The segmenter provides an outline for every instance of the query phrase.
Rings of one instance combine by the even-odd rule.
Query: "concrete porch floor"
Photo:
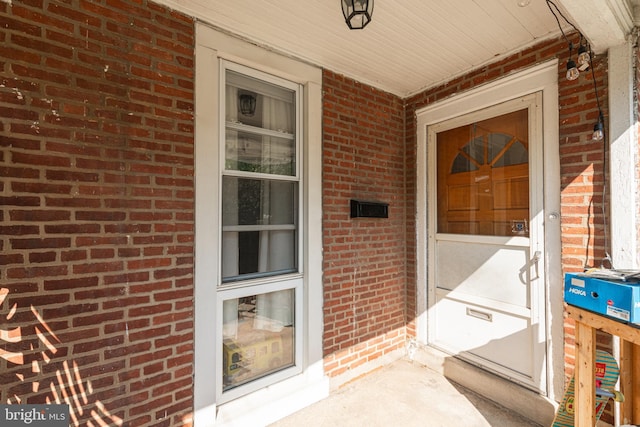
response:
[[[426,427],[451,426],[480,427],[488,426],[511,427],[534,427],[541,426],[449,380],[435,371],[417,362],[402,359],[374,371],[341,387],[325,399],[271,425],[273,427],[339,427],[414,426]]]

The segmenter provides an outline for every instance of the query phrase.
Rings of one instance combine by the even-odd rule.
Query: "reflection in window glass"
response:
[[[294,331],[295,327],[294,310],[294,289],[288,289],[268,293],[227,300],[223,304],[223,390],[225,391],[288,367],[294,365]]]
[[[291,176],[295,175],[295,142],[293,138],[284,138],[273,136],[260,135],[234,130],[229,130],[226,135],[226,155],[225,168],[229,170],[235,170],[244,172],[263,173],[277,175]]]
[[[452,166],[451,171],[453,173],[469,172],[477,170],[478,166],[473,162],[469,158],[462,154],[458,154],[455,159]]]
[[[297,192],[298,182],[278,181],[240,178],[231,176],[223,176],[223,209],[222,214],[223,232],[222,269],[223,281],[238,280],[248,275],[263,276],[271,274],[296,271],[297,267],[297,225],[298,209]]]
[[[501,156],[496,159],[492,158],[494,168],[509,166],[528,163],[528,154],[527,150],[521,141],[514,140],[508,148]],[[506,135],[502,135],[500,136],[509,137]]]
[[[476,163],[481,165],[485,163],[485,141],[483,137],[476,137],[469,141],[466,145],[462,147],[462,151],[463,151],[467,154],[469,158],[473,159]]]
[[[437,133],[437,229],[439,233],[506,236],[528,236],[529,208],[528,122],[528,109],[523,109],[443,131]]]
[[[226,74],[226,95],[225,99],[226,121],[266,129],[277,132],[289,134],[295,133],[295,91],[273,84],[228,70]],[[245,108],[247,99],[253,99],[251,108]]]
[[[289,176],[295,176],[296,172],[295,160],[296,156],[295,144],[296,116],[295,91],[231,71],[227,71],[225,99],[226,125],[225,148],[225,168],[228,170]]]
[[[297,182],[287,181],[277,181],[241,178],[230,176],[223,176],[223,226],[236,225],[256,225],[295,224],[297,215]]]
[[[461,148],[461,152],[457,155],[452,164],[451,173],[459,173],[477,171],[481,165],[490,165],[495,168],[528,163],[528,153],[523,143],[512,136],[502,133],[491,133],[484,136],[474,138]]]

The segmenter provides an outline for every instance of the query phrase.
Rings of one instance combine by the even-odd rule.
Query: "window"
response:
[[[223,306],[223,390],[226,391],[247,383],[294,364],[294,290],[290,289],[263,294],[225,300]]]
[[[268,423],[301,408],[302,402],[317,401],[327,396],[329,385],[322,366],[323,295],[322,278],[322,70],[220,32],[201,22],[196,22],[195,168],[195,284],[194,423],[199,426],[214,426],[221,422],[255,425]],[[273,106],[272,111],[288,111],[273,118],[265,114]],[[227,87],[234,96],[227,96]]]
[[[222,353],[220,371],[222,376],[221,389],[223,399],[247,393],[269,382],[299,371],[300,311],[301,305],[296,302],[303,292],[299,259],[301,232],[299,227],[300,205],[300,107],[301,91],[299,85],[234,63],[222,61],[223,88],[220,109],[224,124],[220,140],[221,226],[220,276],[218,286],[218,297],[222,318],[218,347]]]
[[[297,271],[298,208],[297,129],[297,86],[271,78],[267,81],[232,70],[230,64],[225,73],[225,100],[224,163],[222,181],[222,222],[223,226],[222,277],[224,283],[243,279]],[[261,76],[254,70],[253,75]]]

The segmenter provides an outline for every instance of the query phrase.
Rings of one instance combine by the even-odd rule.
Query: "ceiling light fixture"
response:
[[[362,29],[370,22],[372,17],[374,0],[341,0],[342,10],[345,20],[345,21],[350,29]]]
[[[531,1],[532,0],[518,0],[517,3],[518,6],[521,7],[525,7],[529,5]]]

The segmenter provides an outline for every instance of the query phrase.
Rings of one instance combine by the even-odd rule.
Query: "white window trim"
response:
[[[275,53],[220,32],[202,23],[196,23],[196,59],[195,74],[196,88],[195,111],[195,196],[196,200],[195,269],[195,291],[194,420],[195,426],[248,425],[264,425],[281,418],[327,396],[329,391],[329,383],[323,369],[322,344],[323,317],[322,266],[322,200],[321,196],[322,148],[322,71],[318,68]],[[300,219],[300,227],[304,230],[303,257],[300,261],[304,299],[302,303],[303,328],[302,373],[221,405],[216,396],[217,360],[215,331],[219,313],[216,308],[219,263],[215,261],[219,252],[220,228],[217,223],[219,190],[217,168],[211,168],[211,162],[219,159],[218,140],[220,134],[219,99],[219,62],[223,59],[248,66],[302,85],[304,102],[302,151],[303,215]]]

